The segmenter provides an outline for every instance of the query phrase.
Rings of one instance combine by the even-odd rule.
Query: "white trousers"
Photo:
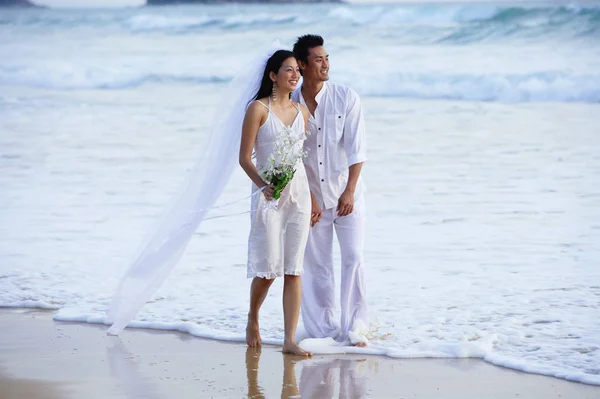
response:
[[[364,197],[362,196],[356,200],[353,212],[347,216],[338,217],[336,208],[324,210],[322,218],[310,231],[304,259],[304,274],[302,278],[303,293],[301,311],[304,326],[309,338],[320,338],[331,337],[339,341],[349,340],[349,332],[356,328],[355,321],[362,321],[362,326],[368,326],[368,321],[363,264],[365,209]],[[341,255],[340,319],[335,318],[335,285],[333,255],[333,236],[334,228],[339,242]],[[359,342],[355,339],[351,339],[352,343]]]

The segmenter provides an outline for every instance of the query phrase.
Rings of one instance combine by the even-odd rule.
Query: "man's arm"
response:
[[[360,99],[357,93],[348,88],[346,99],[346,114],[343,133],[344,147],[348,161],[349,166],[359,163],[367,161],[366,152],[367,151],[365,126],[362,107]]]
[[[337,211],[339,216],[345,216],[352,213],[354,205],[354,194],[362,168],[362,164],[366,161],[366,153],[365,128],[363,114],[360,99],[354,91],[349,90],[347,97],[347,106],[346,117],[344,127],[344,147],[347,156],[349,167],[349,172],[347,186],[338,201]]]
[[[354,194],[358,180],[362,167],[362,162],[354,164],[349,167],[349,174],[347,186],[338,201],[338,216],[345,216],[352,213],[354,205]]]
[[[322,216],[322,210],[316,198],[311,191],[311,216],[310,223],[312,227],[321,220]],[[306,128],[309,124],[309,112],[308,108],[304,105],[300,104],[304,119]]]

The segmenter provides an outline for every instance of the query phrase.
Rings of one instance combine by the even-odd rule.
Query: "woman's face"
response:
[[[271,78],[279,89],[286,91],[294,91],[296,88],[300,77],[300,73],[298,65],[296,60],[293,56],[285,60],[282,64],[277,74],[271,72]]]

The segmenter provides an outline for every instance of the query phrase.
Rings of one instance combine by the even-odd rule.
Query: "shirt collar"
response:
[[[323,85],[321,89],[317,94],[315,97],[317,104],[320,104],[321,100],[321,99],[327,90],[327,81],[323,82]]]
[[[327,81],[324,81],[321,89],[314,98],[319,105],[323,96],[327,90],[328,84],[327,86]],[[304,98],[302,94],[302,88],[301,86],[298,90],[300,103],[304,105],[306,105],[305,99]]]

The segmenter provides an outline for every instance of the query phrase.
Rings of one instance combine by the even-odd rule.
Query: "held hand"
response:
[[[342,194],[339,199],[338,202],[337,212],[338,216],[346,216],[353,212],[354,204],[354,193],[350,191],[346,190]]]
[[[312,197],[311,195],[312,204],[311,217],[310,224],[311,222],[311,227],[318,223],[322,217],[322,211],[320,206],[318,202],[313,195]]]
[[[274,186],[271,184],[264,186],[263,193],[267,201],[271,201],[273,199],[274,191]]]

